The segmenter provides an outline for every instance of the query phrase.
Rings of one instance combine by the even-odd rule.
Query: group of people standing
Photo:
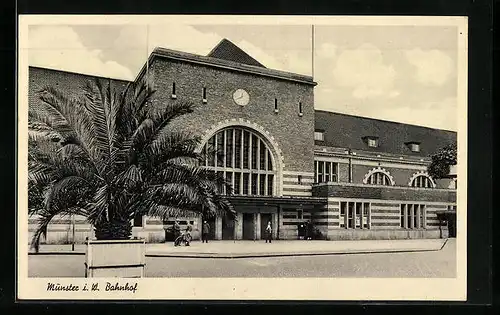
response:
[[[174,237],[174,246],[179,246],[182,241],[184,241],[186,246],[188,246],[192,238],[191,234],[192,226],[188,221],[184,235],[181,232],[181,227],[178,220],[176,220],[173,227]],[[210,232],[210,226],[205,219],[202,226],[202,243],[208,243],[208,240]],[[265,229],[265,239],[266,243],[272,243],[272,226],[270,220]],[[182,240],[181,236],[184,236]]]
[[[192,231],[192,226],[189,222],[188,220],[187,224],[186,229],[184,234],[182,234],[181,229],[181,227],[179,223],[179,220],[176,220],[173,227],[174,241],[174,246],[179,246],[182,241],[184,241],[185,245],[187,246],[191,245],[189,244],[192,239],[191,233]],[[207,221],[203,221],[202,232],[202,242],[204,243],[208,243],[208,238],[210,231],[210,226]]]

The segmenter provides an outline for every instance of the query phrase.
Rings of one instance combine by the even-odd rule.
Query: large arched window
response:
[[[234,191],[233,193],[237,195],[274,195],[274,189],[275,171],[273,165],[271,152],[266,144],[258,134],[245,128],[231,127],[219,131],[207,141],[204,147],[204,152],[208,153],[205,162],[205,167],[214,171],[223,173],[227,181],[231,183]]]
[[[414,178],[410,181],[410,185],[411,187],[426,188],[433,188],[435,185],[431,177],[427,175],[423,174],[421,175],[414,176]]]

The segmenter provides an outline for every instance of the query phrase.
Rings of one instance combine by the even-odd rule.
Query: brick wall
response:
[[[334,184],[313,186],[313,196],[328,196],[340,198],[354,198],[369,199],[392,200],[423,201],[436,202],[443,202],[456,203],[456,190],[427,189],[406,187],[391,187],[370,185],[336,183]]]
[[[28,88],[29,98],[29,106],[36,106],[40,101],[36,94],[41,89],[47,86],[50,86],[64,92],[67,97],[74,97],[83,96],[84,93],[83,88],[87,82],[95,80],[94,76],[85,75],[81,74],[48,69],[33,67],[29,67],[29,84]],[[111,82],[112,86],[118,91],[122,91],[128,83],[127,81],[103,78],[99,78],[105,82]]]
[[[176,121],[173,126],[201,135],[219,123],[234,119],[242,119],[263,127],[276,142],[282,152],[286,171],[299,171],[309,173],[313,172],[313,156],[314,110],[313,87],[309,85],[288,81],[228,70],[163,59],[157,59],[150,67],[158,91],[154,99],[154,105],[159,106],[168,102],[190,101],[197,105],[195,112]],[[236,105],[232,99],[233,92],[240,87],[244,89],[250,94],[250,101],[247,106]],[[207,104],[202,104],[202,90],[204,86],[207,90]],[[172,82],[176,82],[176,100],[171,99]],[[298,116],[298,103],[302,101],[303,117]],[[274,98],[278,99],[279,113],[274,112]]]

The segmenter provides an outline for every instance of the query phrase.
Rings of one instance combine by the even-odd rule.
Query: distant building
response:
[[[157,90],[153,102],[156,107],[166,102],[189,101],[199,105],[195,112],[176,121],[174,126],[180,130],[188,130],[202,136],[203,144],[199,149],[213,146],[225,154],[221,160],[214,156],[206,160],[206,167],[223,174],[236,191],[229,197],[237,211],[237,220],[228,222],[223,218],[208,218],[215,239],[262,239],[267,222],[271,220],[275,239],[297,239],[301,222],[310,221],[319,233],[319,237],[332,240],[347,239],[435,238],[444,236],[435,212],[450,209],[456,212],[456,190],[440,186],[426,171],[432,154],[447,144],[456,143],[457,136],[454,132],[318,110],[314,109],[314,88],[317,84],[312,77],[268,69],[229,41],[224,39],[206,57],[160,48],[155,49],[149,57],[147,74],[154,79]],[[29,77],[30,106],[36,106],[35,90],[47,84],[76,93],[82,93],[80,88],[90,76],[30,66]],[[164,222],[154,218],[142,217],[134,219],[134,235],[145,238],[151,242],[165,241],[164,228],[171,227],[174,219]],[[47,242],[71,242],[70,221],[59,219],[50,226]],[[77,235],[80,240],[92,235],[91,227],[78,219]],[[192,221],[195,239],[201,229],[201,218],[180,218],[181,222]],[[125,87],[127,81],[113,80],[115,87]],[[146,65],[136,78],[146,75]],[[31,218],[30,231],[35,227]]]

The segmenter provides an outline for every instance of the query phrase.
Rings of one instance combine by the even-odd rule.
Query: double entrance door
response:
[[[265,230],[269,221],[273,225],[272,217],[272,213],[243,213],[242,232],[242,239],[246,240],[265,239],[266,235],[265,234]],[[260,217],[260,220],[257,218]]]

